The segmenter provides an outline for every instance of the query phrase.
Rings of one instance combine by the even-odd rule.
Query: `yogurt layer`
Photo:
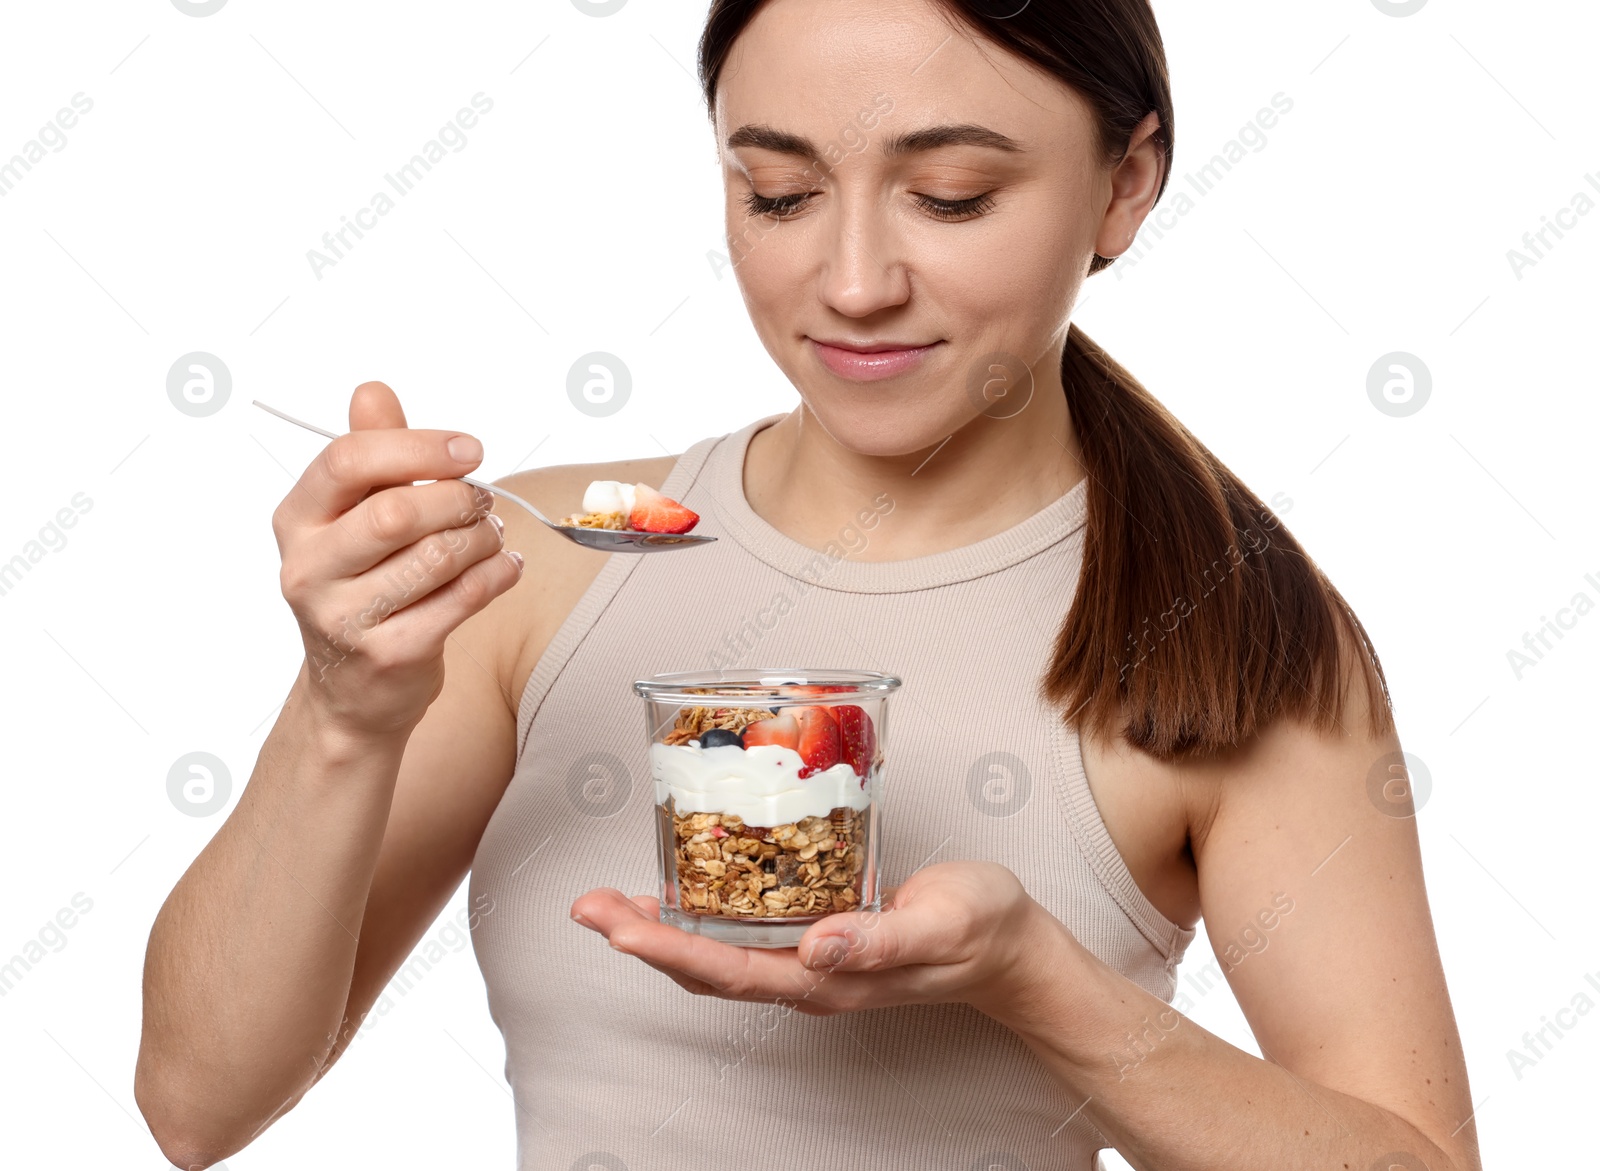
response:
[[[859,775],[844,761],[802,779],[799,774],[805,763],[797,751],[779,744],[755,745],[747,748],[732,744],[703,748],[693,744],[671,745],[652,743],[650,753],[657,805],[672,797],[678,813],[709,812],[734,814],[747,824],[768,827],[794,823],[807,816],[826,817],[837,806],[864,811],[877,797],[877,774],[874,770],[863,789]]]
[[[635,490],[633,484],[606,480],[596,480],[589,483],[582,502],[584,513],[631,513],[635,502]]]

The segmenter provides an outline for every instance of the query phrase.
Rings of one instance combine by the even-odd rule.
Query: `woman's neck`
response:
[[[874,527],[856,558],[865,561],[902,560],[968,545],[1020,523],[1070,490],[1084,476],[1075,432],[1058,376],[1050,386],[1041,382],[1025,409],[1006,419],[978,416],[940,445],[895,457],[862,456],[835,442],[803,404],[779,422],[758,431],[750,441],[743,473],[744,492],[752,509],[767,523],[803,545],[822,550],[859,524],[862,511],[884,513],[883,495],[893,508]]]

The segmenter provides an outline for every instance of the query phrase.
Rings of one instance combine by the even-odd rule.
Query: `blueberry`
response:
[[[708,748],[726,745],[735,745],[743,747],[743,734],[720,728],[710,728],[700,734],[698,738],[702,748]]]

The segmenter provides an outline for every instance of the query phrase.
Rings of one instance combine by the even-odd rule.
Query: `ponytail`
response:
[[[1087,732],[1122,737],[1158,759],[1236,747],[1278,716],[1298,717],[1323,730],[1337,726],[1353,660],[1364,680],[1371,727],[1381,734],[1393,726],[1386,681],[1369,637],[1343,598],[1272,511],[1206,448],[1125,369],[1073,324],[1067,336],[1061,374],[1088,481],[1084,565],[1039,693]],[[1356,655],[1345,655],[1340,632],[1347,636]]]
[[[1119,733],[1134,745],[1160,758],[1234,747],[1278,716],[1299,716],[1330,730],[1339,723],[1345,688],[1358,673],[1366,684],[1370,724],[1379,734],[1393,728],[1387,685],[1367,634],[1345,601],[1270,510],[1178,422],[1132,375],[1072,324],[1062,359],[1062,380],[1089,480],[1084,564],[1073,603],[1064,621],[1039,693],[1088,732]],[[1108,167],[1124,158],[1133,133],[1153,111],[1159,123],[1151,137],[1164,159],[1158,202],[1173,171],[1174,117],[1169,70],[1150,0],[1093,0],[1027,4],[1002,14],[980,0],[937,0],[954,22],[1045,70],[1087,101],[1097,123],[1099,154]],[[768,0],[712,0],[699,45],[699,81],[713,124],[718,79],[740,34]],[[1113,262],[1097,254],[1088,267],[1092,275]]]

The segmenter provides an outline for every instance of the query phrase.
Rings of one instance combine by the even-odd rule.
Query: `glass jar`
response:
[[[645,701],[649,757],[656,798],[663,921],[695,934],[744,947],[794,947],[809,925],[831,913],[878,909],[879,808],[884,776],[887,700],[902,680],[883,673],[856,670],[752,668],[659,674],[632,684]]]

